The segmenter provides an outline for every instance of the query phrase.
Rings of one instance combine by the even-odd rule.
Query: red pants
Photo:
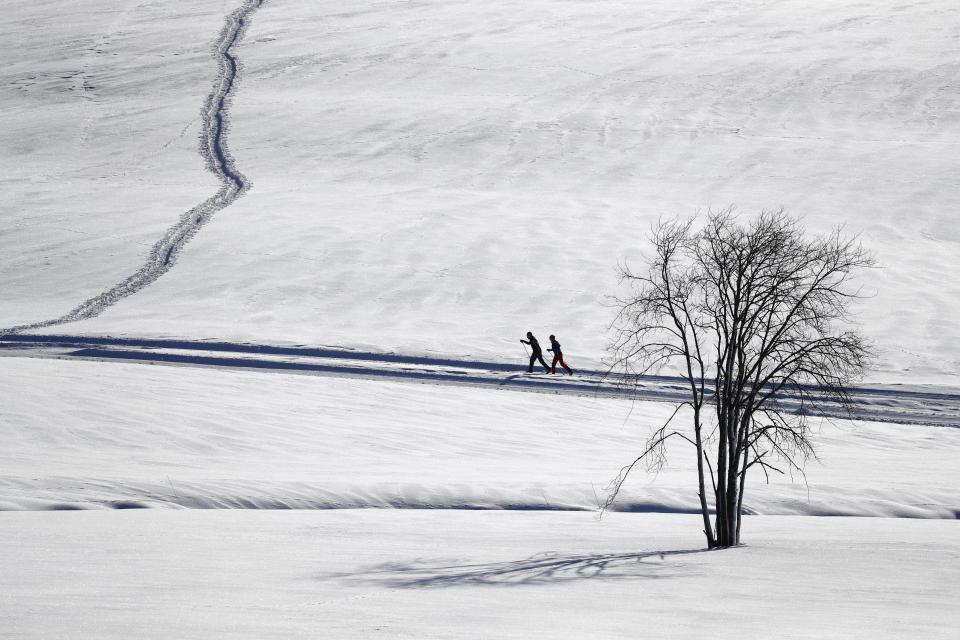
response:
[[[554,355],[552,365],[552,369],[551,373],[556,375],[556,368],[558,361],[563,368],[568,374],[572,375],[572,371],[566,364],[563,359],[562,352],[555,352]]]

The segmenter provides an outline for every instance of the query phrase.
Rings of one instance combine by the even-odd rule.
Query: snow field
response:
[[[5,195],[0,204],[4,229],[0,237],[0,294],[4,302],[0,311],[0,324],[4,327],[56,317],[136,272],[152,246],[182,214],[217,191],[217,182],[206,170],[198,152],[200,111],[218,69],[210,48],[223,24],[223,3],[209,1],[187,5],[147,4],[116,0],[93,0],[81,3],[17,1],[5,4],[0,34],[0,54],[5,62],[0,74],[0,149],[0,187]]]
[[[667,404],[486,389],[260,372],[6,357],[0,370],[0,381],[9,399],[0,406],[0,508],[13,509],[161,507],[214,508],[340,508],[351,507],[533,509],[595,509],[618,469],[643,450],[646,437],[672,413]],[[744,506],[753,513],[772,514],[891,516],[953,519],[960,510],[955,488],[960,484],[960,429],[871,423],[855,425],[838,421],[814,426],[820,462],[811,462],[804,478],[753,476]],[[698,506],[690,451],[679,446],[670,450],[669,466],[654,476],[640,468],[626,487],[619,509],[694,512]]]
[[[1,577],[0,637],[170,638],[199,637],[314,638],[532,638],[698,637],[707,629],[720,640],[748,637],[890,639],[913,637],[953,639],[958,623],[956,569],[960,561],[956,521],[748,516],[749,545],[725,551],[703,553],[697,515],[613,514],[601,520],[588,513],[547,513],[351,510],[328,512],[153,511],[5,514],[0,549],[5,564]]]
[[[949,382],[958,370],[957,285],[957,236],[951,217],[957,206],[958,93],[954,81],[960,60],[951,21],[952,2],[940,0],[920,5],[782,2],[774,3],[464,3],[265,3],[237,51],[244,66],[231,111],[230,148],[254,189],[207,225],[163,279],[94,320],[69,326],[71,331],[355,346],[361,348],[512,360],[520,351],[515,339],[528,329],[560,335],[572,366],[594,366],[601,357],[612,312],[602,302],[617,289],[613,269],[620,259],[637,260],[650,224],[661,216],[736,205],[746,212],[783,206],[819,231],[841,222],[862,236],[884,267],[865,278],[871,297],[859,312],[865,331],[881,348],[876,381]],[[123,167],[145,167],[138,154],[148,154],[191,186],[211,181],[194,159],[165,157],[161,146],[173,138],[185,154],[195,153],[192,125],[215,65],[205,51],[231,4],[209,2],[187,17],[171,6],[158,5],[145,37],[136,13],[118,14],[116,26],[76,22],[75,39],[113,38],[132,29],[139,37],[119,41],[102,110],[130,106],[126,82],[143,82],[142,47],[159,37],[189,49],[186,57],[159,50],[174,82],[135,99],[183,107],[145,110],[134,128],[108,127],[111,159]],[[74,244],[46,250],[47,223],[29,223],[14,245],[25,266],[4,292],[9,324],[36,320],[43,309],[71,307],[108,274],[132,272],[139,264],[132,230],[118,230],[111,216],[88,215],[79,229],[93,235],[98,260],[70,261]],[[100,176],[87,151],[94,141],[30,167],[29,177],[47,176],[41,189],[17,200],[9,215],[52,218],[77,210],[78,193],[67,183],[49,180],[68,168],[93,185]],[[151,198],[151,212],[143,213],[144,190],[118,180],[108,183],[111,196],[140,234],[165,208],[167,225],[208,193],[186,204],[181,186]],[[43,105],[42,119],[69,122],[74,102]],[[36,49],[9,52],[23,75],[38,67]],[[48,68],[73,65],[69,49]],[[91,127],[110,124],[94,111]]]
[[[236,50],[243,66],[229,114],[229,149],[253,188],[204,227],[163,278],[95,319],[62,327],[64,332],[342,346],[371,351],[520,361],[522,333],[558,334],[572,367],[596,367],[604,351],[616,261],[640,259],[644,236],[658,217],[736,204],[744,212],[784,206],[817,231],[842,222],[875,252],[883,268],[868,274],[860,319],[881,353],[870,380],[956,386],[960,360],[957,206],[960,54],[952,0],[917,3],[701,2],[298,2],[269,0]],[[604,487],[672,411],[668,405],[472,388],[243,371],[2,357],[0,361],[0,637],[459,637],[531,638],[637,637],[954,638],[958,624],[960,429],[883,424],[819,423],[814,437],[820,456],[801,477],[750,478],[743,548],[705,553],[688,451],[671,448],[669,465],[655,476],[637,470],[614,513],[597,518]],[[6,2],[0,32],[0,222],[0,328],[56,317],[136,271],[153,244],[179,216],[218,190],[198,153],[200,112],[218,68],[211,48],[236,1],[166,2]]]

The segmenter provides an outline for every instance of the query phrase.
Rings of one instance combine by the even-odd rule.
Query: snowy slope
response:
[[[597,495],[621,463],[628,462],[670,409],[666,405],[483,389],[196,368],[5,357],[0,370],[6,401],[0,404],[0,509],[3,523],[0,622],[3,634],[18,638],[330,637],[527,638],[635,637],[638,627],[664,638],[695,638],[706,624],[718,624],[720,639],[764,635],[773,621],[784,638],[953,638],[957,622],[957,496],[960,429],[884,424],[821,424],[815,439],[822,460],[807,467],[807,481],[774,478],[769,486],[754,481],[746,502],[752,513],[744,522],[745,547],[704,553],[698,515],[680,513],[695,507],[687,451],[671,451],[671,465],[658,475],[636,474],[619,505],[635,513],[543,512],[595,508]]]
[[[230,112],[230,149],[253,189],[207,225],[162,279],[90,321],[69,325],[69,331],[327,344],[510,360],[523,356],[515,339],[528,329],[559,334],[574,365],[599,361],[611,312],[601,303],[616,287],[613,269],[618,260],[638,258],[648,226],[659,217],[736,204],[744,212],[783,206],[819,231],[839,222],[862,234],[884,267],[867,278],[876,295],[861,310],[865,331],[882,349],[874,380],[952,381],[960,364],[956,230],[960,50],[952,0],[925,3],[685,2],[604,3],[586,2],[382,3],[268,2],[252,16],[251,28],[237,49],[243,65]],[[164,228],[217,189],[196,152],[200,109],[218,70],[210,48],[234,2],[167,3],[144,6],[100,0],[67,21],[74,3],[13,3],[4,27],[3,144],[3,178],[10,194],[1,211],[11,230],[3,235],[0,324],[7,326],[55,317],[135,271]]]
[[[81,3],[21,1],[6,3],[0,31],[0,54],[5,62],[0,73],[0,182],[4,194],[0,207],[3,231],[0,235],[0,296],[3,327],[55,317],[128,276],[142,264],[151,246],[180,215],[215,191],[218,183],[205,171],[198,150],[200,112],[217,70],[210,48],[224,22],[222,2],[180,4],[174,12],[170,4],[145,5],[111,0],[92,0]]]
[[[283,372],[252,372],[133,364],[2,358],[0,382],[8,397],[0,408],[0,509],[37,509],[155,507],[220,508],[443,508],[596,510],[617,470],[641,451],[649,434],[671,415],[671,405],[602,397],[583,397],[480,388],[293,375]],[[809,464],[805,478],[753,475],[745,506],[749,513],[784,515],[848,515],[955,519],[960,512],[959,484],[960,428],[837,421],[818,423],[814,439],[821,460]],[[658,474],[636,473],[616,508],[631,511],[695,512],[698,507],[693,459],[688,449],[679,445],[670,451],[670,465]]]
[[[218,0],[139,2],[131,0],[9,0],[0,23],[0,328],[49,321],[136,273],[171,226],[225,185],[201,148],[201,127],[225,117],[223,143],[249,187],[238,200],[215,212],[160,278],[91,319],[36,331],[180,338],[196,353],[206,340],[345,347],[403,367],[404,354],[515,363],[525,356],[517,340],[526,330],[558,334],[574,369],[596,368],[603,353],[618,260],[639,260],[645,234],[658,217],[736,205],[744,212],[783,206],[819,231],[839,223],[860,234],[883,266],[864,281],[877,294],[860,308],[863,328],[882,352],[873,381],[960,386],[960,290],[957,230],[960,40],[954,0],[919,3],[781,2],[398,1]],[[667,404],[456,385],[130,362],[54,359],[63,343],[35,353],[6,343],[0,363],[0,594],[0,637],[334,637],[701,637],[707,628],[717,638],[953,638],[956,634],[960,434],[952,407],[913,399],[942,426],[817,420],[814,441],[820,456],[801,477],[751,478],[742,548],[704,553],[688,451],[673,448],[666,469],[633,475],[613,513],[597,518],[604,488],[673,410]],[[250,27],[233,47],[241,66],[223,107],[208,108],[224,90],[224,28],[238,7],[249,8]],[[867,403],[895,414],[900,400],[876,393]]]

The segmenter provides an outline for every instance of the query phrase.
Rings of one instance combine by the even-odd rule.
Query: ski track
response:
[[[243,37],[252,13],[263,5],[264,0],[247,0],[244,5],[230,13],[214,47],[219,57],[219,72],[203,108],[200,152],[208,168],[221,183],[220,189],[212,196],[188,211],[154,244],[144,264],[134,273],[109,289],[87,300],[60,317],[5,329],[1,333],[11,333],[54,326],[95,317],[120,300],[137,292],[155,281],[172,268],[180,251],[211,217],[231,204],[251,187],[251,183],[236,167],[226,145],[227,119],[229,102],[239,71],[239,62],[231,50]]]
[[[686,385],[680,377],[650,375],[626,382],[623,377],[605,371],[578,371],[575,377],[526,374],[522,365],[387,353],[362,352],[344,348],[289,346],[163,339],[98,337],[92,336],[0,334],[0,355],[27,357],[72,359],[240,369],[439,384],[453,384],[531,392],[615,398],[674,403],[687,401]],[[850,410],[828,399],[801,406],[799,396],[789,392],[779,394],[778,400],[786,411],[830,418],[959,428],[960,424],[960,394],[954,390],[909,389],[876,386],[852,388]]]

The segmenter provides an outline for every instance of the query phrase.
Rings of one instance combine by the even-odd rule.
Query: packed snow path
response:
[[[226,130],[229,102],[239,71],[239,63],[231,49],[242,39],[252,13],[262,6],[264,0],[248,0],[245,4],[227,16],[225,24],[215,45],[219,63],[219,72],[203,108],[200,146],[200,152],[210,170],[221,183],[220,189],[212,196],[188,211],[152,247],[145,262],[137,271],[115,286],[85,301],[64,315],[56,318],[6,329],[12,332],[49,327],[95,317],[119,300],[137,292],[155,281],[172,267],[179,252],[212,216],[232,203],[250,187],[250,183],[234,164],[226,145]]]
[[[488,387],[499,387],[511,390],[572,395],[631,397],[641,401],[680,402],[687,400],[686,384],[680,377],[646,375],[626,385],[621,377],[603,371],[579,371],[572,377],[539,373],[527,374],[524,365],[398,354],[365,352],[339,347],[307,347],[199,341],[54,335],[28,335],[0,335],[0,355],[132,362],[186,366],[271,370],[279,372]],[[854,388],[850,412],[828,400],[819,401],[814,407],[801,407],[797,395],[781,394],[780,401],[791,410],[834,418],[907,424],[960,427],[960,390],[935,388],[874,385]]]

